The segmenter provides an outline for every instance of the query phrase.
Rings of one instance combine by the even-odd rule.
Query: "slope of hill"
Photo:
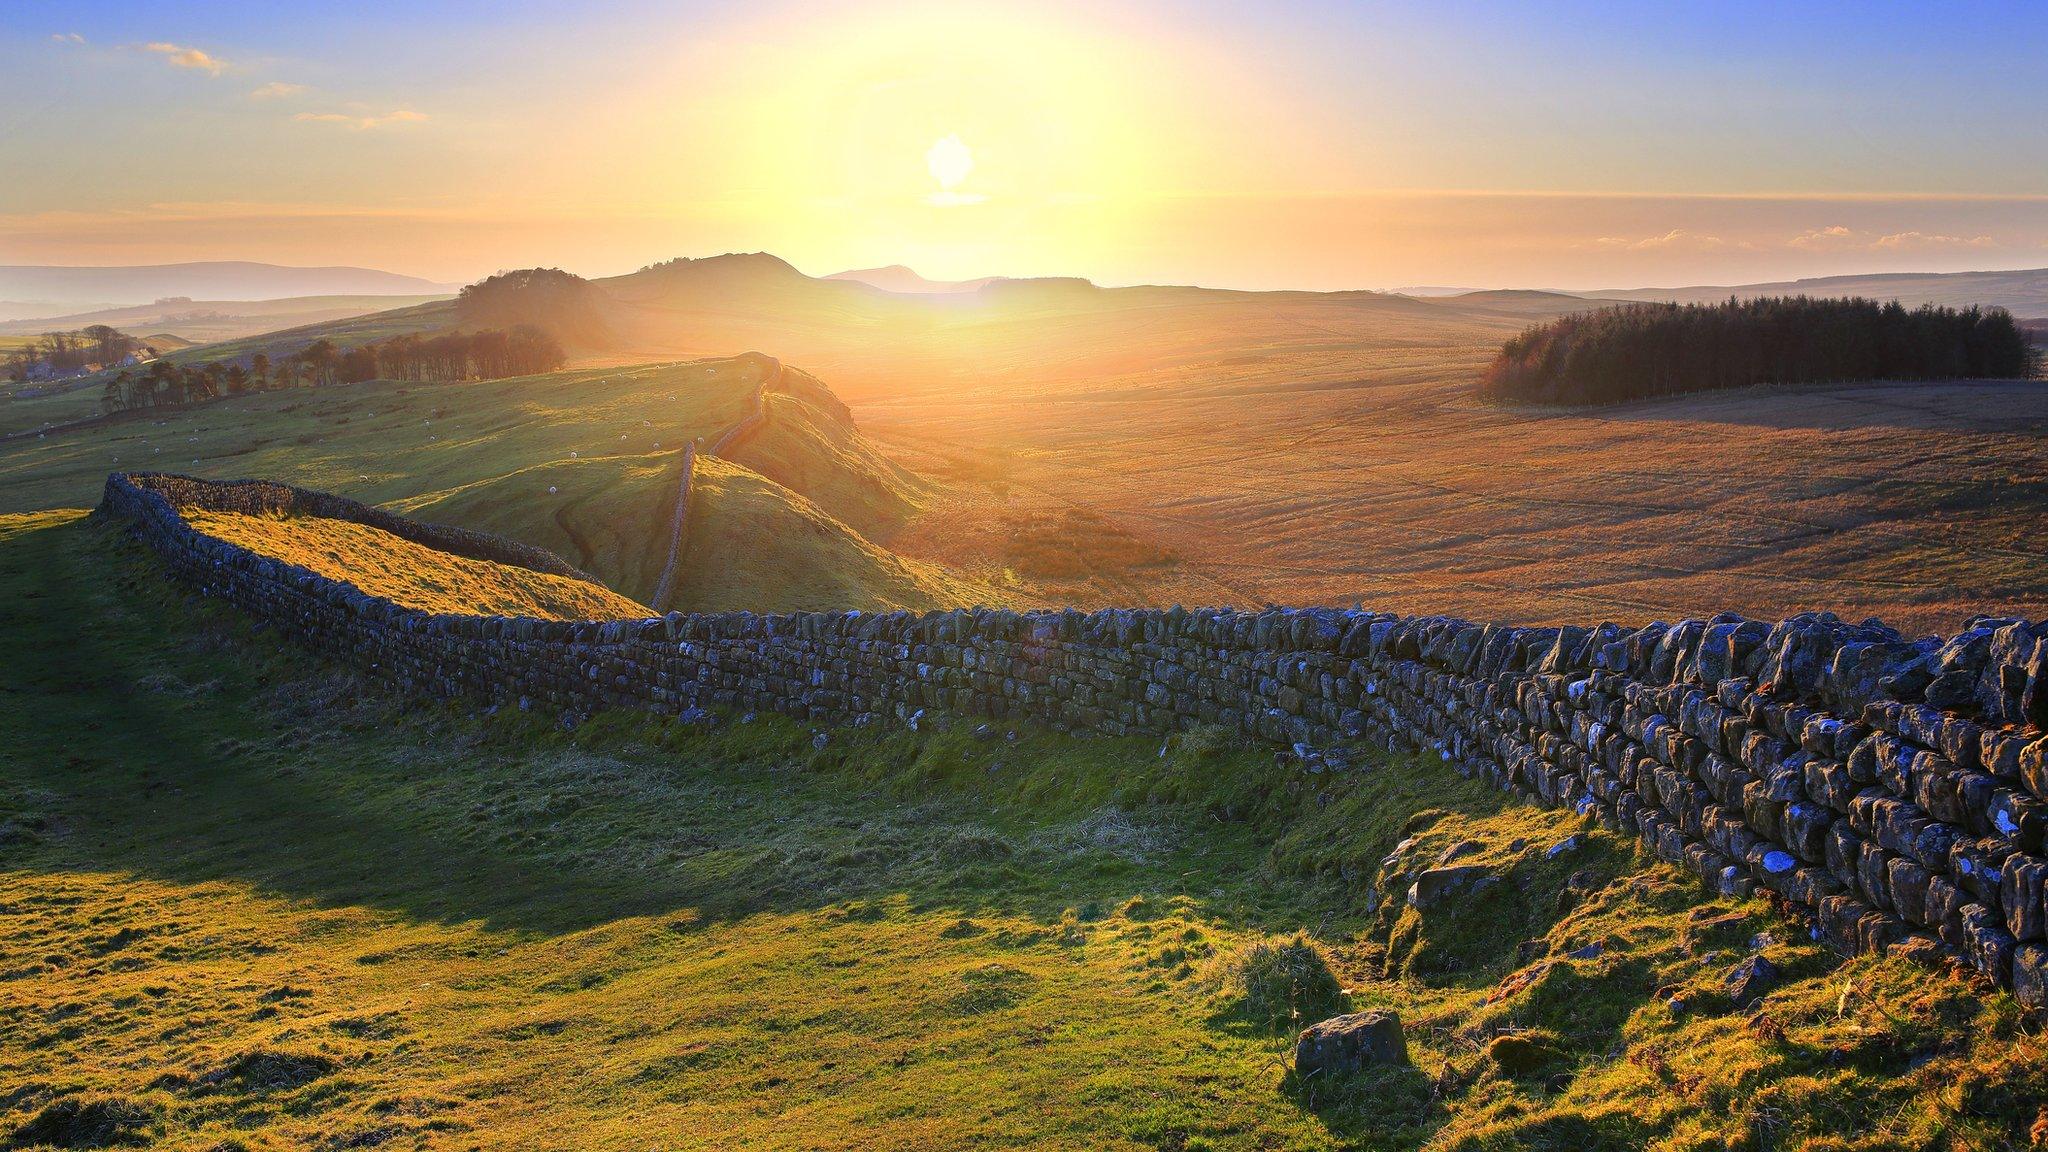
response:
[[[1524,806],[1435,760],[1360,753],[1359,771],[1315,775],[1205,730],[1166,742],[843,729],[821,748],[808,727],[773,715],[709,725],[607,715],[563,733],[555,716],[413,701],[284,647],[215,601],[176,590],[119,528],[64,512],[0,516],[0,633],[37,658],[0,661],[0,971],[0,1129],[16,1145],[288,1148],[445,1147],[737,1148],[1440,1149],[2027,1148],[2039,1131],[2048,1049],[2010,997],[1897,958],[1842,960],[1754,900],[1723,897],[1565,811]],[[1410,1060],[1341,1079],[1293,1076],[1286,1067],[1296,1018],[1373,1007],[1400,1014]],[[1396,896],[1407,876],[1451,857],[1505,881],[1419,908]],[[1768,980],[1730,981],[1761,962]]]
[[[693,487],[688,543],[679,577],[675,607],[689,611],[815,610],[851,604],[875,610],[920,610],[993,604],[999,599],[987,589],[930,563],[908,560],[870,542],[804,496],[741,465],[713,457],[700,457]]]
[[[667,556],[668,526],[680,480],[682,446],[730,427],[749,411],[766,361],[753,358],[575,371],[507,380],[444,385],[380,382],[254,394],[70,432],[0,444],[0,512],[90,504],[108,472],[121,468],[172,470],[219,479],[255,475],[339,493],[423,519],[492,532],[554,551],[623,594],[643,601],[652,594]],[[714,478],[704,496],[710,524],[700,553],[693,528],[692,560],[709,572],[744,569],[761,577],[752,585],[721,576],[718,604],[762,610],[835,607],[939,607],[993,597],[894,556],[861,534],[887,534],[922,501],[926,484],[884,459],[850,423],[845,407],[816,379],[790,369],[764,429],[735,455],[769,474]]]
[[[409,308],[449,298],[444,294],[421,295],[343,295],[254,300],[175,299],[134,306],[30,320],[0,323],[0,333],[31,334],[54,330],[72,330],[103,323],[129,332],[172,333],[191,343],[215,343],[312,325],[328,324],[380,312]]]
[[[294,267],[242,261],[208,261],[146,266],[0,266],[0,300],[21,302],[8,319],[138,305],[165,297],[223,300],[261,300],[285,297],[367,295],[433,295],[451,292],[455,286],[404,275],[357,267]]]
[[[369,595],[428,612],[531,617],[568,620],[646,618],[650,609],[590,582],[447,554],[363,524],[315,517],[263,517],[193,509],[185,517],[200,532],[354,586]]]
[[[768,420],[757,433],[727,453],[730,459],[805,497],[870,538],[882,539],[916,512],[929,485],[881,454],[853,425],[842,404],[807,374],[785,369],[783,389],[766,397]]]
[[[1600,299],[1673,301],[1683,303],[1713,303],[1736,297],[1799,295],[1835,297],[1860,296],[1882,301],[1898,300],[1909,307],[1928,304],[1964,307],[1972,304],[2003,307],[2017,315],[2037,315],[2048,311],[2048,269],[1944,273],[1888,273],[1830,276],[1777,282],[1736,285],[1587,291],[1583,295]]]

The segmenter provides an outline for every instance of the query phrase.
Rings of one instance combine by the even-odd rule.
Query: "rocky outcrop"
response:
[[[1908,639],[1872,620],[1856,625],[1819,613],[1768,624],[1730,615],[1668,623],[1531,628],[1335,609],[1015,611],[683,615],[596,623],[422,614],[195,532],[179,514],[185,506],[247,511],[274,499],[310,514],[399,519],[340,499],[267,484],[224,484],[150,474],[110,476],[102,510],[129,519],[176,574],[268,621],[301,642],[422,694],[518,703],[570,717],[601,709],[781,711],[820,725],[908,722],[943,714],[973,723],[1029,720],[1063,730],[1127,736],[1215,724],[1304,751],[1303,764],[1337,771],[1357,757],[1319,754],[1349,744],[1424,754],[1539,803],[1566,806],[1641,839],[1652,852],[1730,893],[1766,889],[1839,949],[1946,956],[2048,1008],[2048,626],[2007,618],[1973,618],[1956,636]],[[408,539],[545,571],[567,567],[545,554],[523,564],[521,546],[399,520]],[[1434,900],[1484,879],[1454,874]]]

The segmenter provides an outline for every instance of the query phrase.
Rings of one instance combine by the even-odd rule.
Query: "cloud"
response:
[[[1788,246],[1809,251],[1883,251],[1960,249],[1996,247],[1997,242],[1991,235],[1979,235],[1970,237],[1924,232],[1913,230],[1881,235],[1869,232],[1862,232],[1840,225],[1802,232],[1787,241]]]
[[[259,100],[292,97],[308,91],[307,85],[278,81],[272,81],[253,90],[249,93],[250,98]]]
[[[227,62],[200,49],[168,42],[150,42],[144,50],[162,55],[171,66],[205,71],[214,76],[219,76],[227,66]]]
[[[1877,239],[1872,246],[1879,249],[1980,248],[1996,246],[1994,238],[1986,234],[1967,238],[1955,236],[1908,231],[1884,236]]]
[[[1857,233],[1845,226],[1835,225],[1800,233],[1787,241],[1788,246],[1808,250],[1837,250],[1864,246]]]
[[[50,39],[54,42],[78,45],[84,45],[87,41],[83,36],[75,32],[53,34]]]
[[[302,112],[293,117],[296,121],[338,124],[354,130],[368,130],[392,124],[424,121],[429,119],[428,114],[406,109],[398,109],[380,115],[337,112]]]
[[[1600,237],[1594,242],[1598,246],[1633,251],[1714,251],[1733,246],[1742,247],[1716,236],[1698,233],[1683,229],[1673,229],[1663,234],[1639,238],[1617,237]]]

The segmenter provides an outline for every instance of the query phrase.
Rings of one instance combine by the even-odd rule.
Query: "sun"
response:
[[[955,134],[949,134],[933,143],[925,156],[929,171],[944,192],[951,193],[964,181],[974,168],[974,159],[971,149]]]

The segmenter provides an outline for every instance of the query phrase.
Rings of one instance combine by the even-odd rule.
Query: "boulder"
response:
[[[1490,886],[1489,881],[1497,882],[1488,868],[1478,865],[1456,866],[1432,868],[1420,873],[1407,892],[1407,904],[1420,910],[1433,907],[1458,896],[1475,893]]]
[[[1753,955],[1731,970],[1726,978],[1726,983],[1731,999],[1737,1006],[1746,1007],[1758,1000],[1776,986],[1780,977],[1779,969],[1762,955]]]
[[[1337,1075],[1359,1071],[1369,1064],[1406,1064],[1409,1060],[1403,1029],[1398,1016],[1388,1011],[1370,1011],[1334,1017],[1311,1026],[1301,1033],[1296,1044],[1295,1069],[1298,1076]]]

